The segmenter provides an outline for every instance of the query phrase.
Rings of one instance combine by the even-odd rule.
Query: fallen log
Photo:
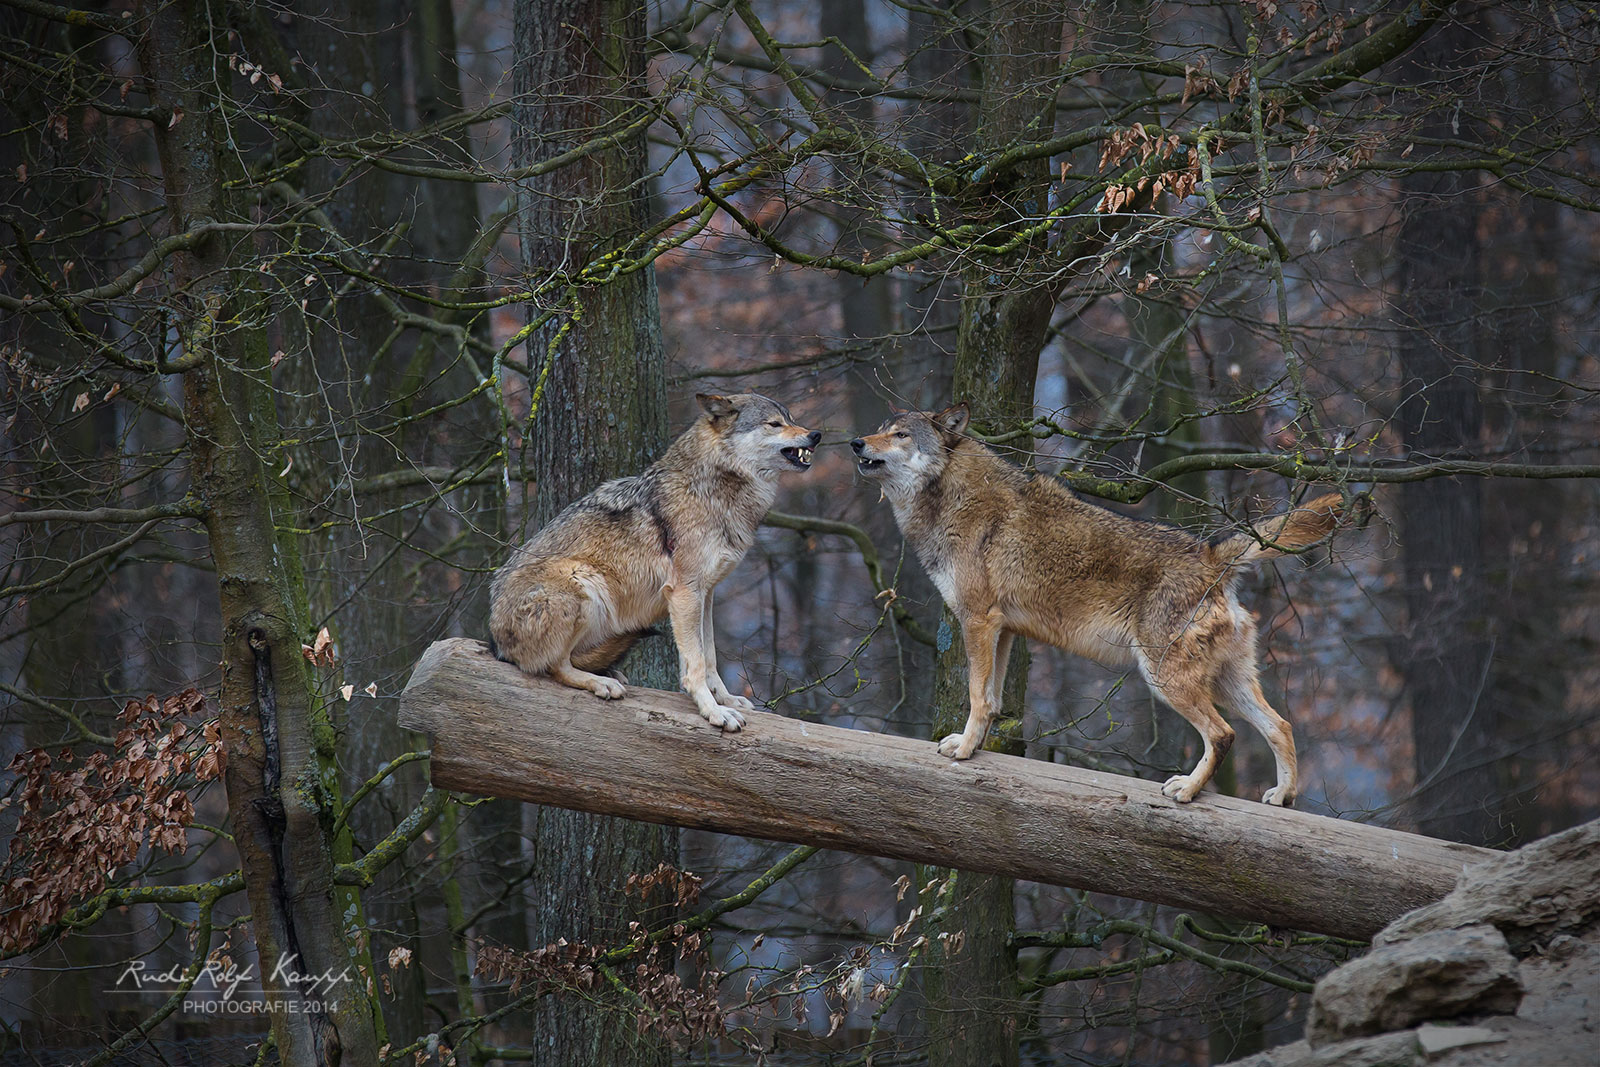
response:
[[[479,641],[451,638],[426,650],[402,696],[400,723],[432,737],[432,783],[440,788],[643,820],[994,873],[1336,936],[1366,939],[1402,913],[1443,898],[1465,866],[1495,854],[1488,850],[1212,794],[1180,806],[1144,780],[986,752],[962,763],[939,756],[930,742],[815,724],[757,711],[737,734],[725,734],[705,722],[685,695],[631,687],[626,698],[614,703],[524,673],[493,658]]]

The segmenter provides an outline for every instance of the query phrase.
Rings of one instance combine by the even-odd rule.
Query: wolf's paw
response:
[[[608,700],[621,699],[626,693],[625,685],[621,682],[612,678],[596,676],[593,680],[587,683],[587,688],[598,697]]]
[[[722,692],[712,691],[717,703],[726,708],[731,708],[741,712],[751,712],[755,710],[755,704],[745,697],[732,694],[724,689]]]
[[[613,679],[625,687],[630,684],[629,678],[621,671],[611,667],[607,672],[607,676]]]
[[[1282,786],[1274,786],[1266,791],[1262,799],[1264,803],[1276,806],[1293,807],[1295,796]]]
[[[1169,778],[1162,787],[1162,794],[1180,803],[1189,803],[1199,793],[1202,783],[1195,781],[1191,775],[1179,774]]]
[[[710,724],[727,732],[738,732],[743,726],[745,721],[739,709],[720,705],[714,705],[710,708],[703,710],[702,714]]]
[[[949,735],[939,742],[938,751],[940,755],[958,760],[969,759],[974,753],[976,746],[966,743],[966,736],[963,732]]]

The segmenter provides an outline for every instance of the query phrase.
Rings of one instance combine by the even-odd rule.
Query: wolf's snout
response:
[[[810,431],[805,434],[804,443],[796,444],[781,448],[780,452],[789,462],[792,466],[803,470],[809,468],[814,458],[814,451],[822,435],[817,431]]]
[[[866,452],[866,442],[864,438],[856,438],[850,444],[857,457],[858,468],[861,473],[868,474],[876,472],[885,467],[886,460],[870,456]]]

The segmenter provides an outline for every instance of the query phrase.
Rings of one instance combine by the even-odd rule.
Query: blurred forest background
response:
[[[1339,0],[1165,3],[1026,0],[355,0],[337,7],[221,0],[0,1],[0,819],[0,1062],[725,1064],[1173,1064],[1219,1062],[1298,1036],[1312,979],[1362,946],[1041,885],[434,793],[422,740],[395,726],[396,699],[421,649],[442,636],[484,636],[486,579],[510,546],[602,479],[640,469],[694,416],[694,392],[763,391],[827,434],[813,473],[792,478],[752,553],[718,591],[719,654],[730,686],[792,717],[925,738],[964,713],[964,665],[935,592],[841,446],[899,407],[970,401],[983,439],[1112,507],[1214,533],[1330,486],[1374,494],[1375,519],[1312,559],[1261,567],[1242,595],[1261,614],[1265,686],[1300,740],[1305,810],[1503,848],[1600,813],[1600,596],[1591,559],[1600,553],[1600,14],[1586,4]],[[1197,737],[1134,678],[1033,646],[1007,697],[1013,751],[1157,780],[1192,763]],[[250,989],[305,999],[306,1012],[239,1013],[199,968],[287,952],[310,974],[355,969],[336,1005],[262,973]],[[1266,748],[1243,735],[1216,786],[1255,798],[1272,777]],[[675,687],[671,638],[655,638],[624,665],[636,682]],[[138,992],[125,979],[132,960],[173,975]]]

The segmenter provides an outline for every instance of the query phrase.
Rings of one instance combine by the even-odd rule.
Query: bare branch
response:
[[[60,509],[19,510],[0,515],[0,529],[18,523],[37,523],[56,522],[94,524],[142,523],[165,518],[202,519],[206,513],[204,507],[196,498],[188,497],[178,503],[159,505],[136,509],[104,507],[80,511]]]
[[[1339,483],[1406,483],[1453,476],[1547,480],[1600,478],[1600,465],[1580,464],[1558,465],[1523,464],[1476,460],[1442,460],[1418,463],[1401,460],[1394,463],[1341,464],[1327,461],[1314,462],[1297,455],[1204,453],[1173,458],[1152,468],[1135,479],[1123,481],[1098,477],[1081,471],[1064,470],[1058,475],[1075,489],[1100,498],[1123,503],[1137,503],[1165,481],[1187,474],[1206,471],[1245,470],[1268,471],[1293,479]]]

